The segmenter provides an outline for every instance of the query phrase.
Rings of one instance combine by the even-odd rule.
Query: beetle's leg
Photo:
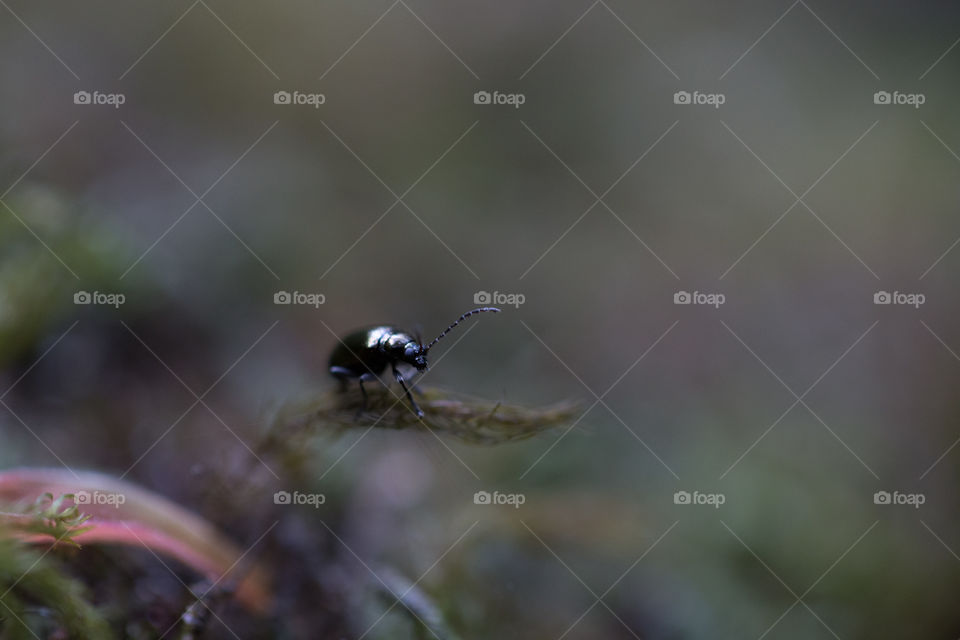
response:
[[[409,390],[404,381],[403,377],[398,370],[395,364],[392,364],[392,370],[395,378],[399,383],[403,389],[409,402],[410,402],[412,408],[418,417],[423,417],[424,413],[415,402]]]
[[[362,397],[362,402],[357,414],[358,419],[362,414],[366,412],[368,404],[368,396],[363,383],[363,378],[362,376],[358,378],[358,381]]]
[[[417,380],[415,382],[413,379],[409,380],[409,386],[412,392],[416,395],[422,398],[425,397],[425,393],[421,388],[419,384],[419,376],[417,376]],[[416,373],[413,375],[416,376]]]

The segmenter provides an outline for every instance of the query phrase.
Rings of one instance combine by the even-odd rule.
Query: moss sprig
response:
[[[72,493],[63,494],[56,498],[51,492],[41,494],[34,502],[19,507],[15,505],[8,510],[0,511],[0,517],[10,529],[21,533],[49,536],[57,542],[74,546],[79,546],[73,538],[93,528],[92,526],[83,526],[91,517],[81,512],[78,506],[74,503],[75,497]],[[72,504],[63,506],[68,499]]]

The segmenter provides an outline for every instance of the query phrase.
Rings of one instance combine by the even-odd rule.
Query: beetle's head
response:
[[[427,353],[420,342],[411,341],[404,346],[403,361],[413,366],[420,372],[427,370]]]

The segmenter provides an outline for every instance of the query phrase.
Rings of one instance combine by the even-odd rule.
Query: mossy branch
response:
[[[266,613],[272,606],[273,599],[264,567],[239,563],[246,554],[210,522],[152,491],[108,475],[94,472],[43,468],[20,468],[0,472],[0,503],[21,504],[37,495],[64,494],[62,498],[42,508],[42,516],[13,511],[14,519],[0,514],[0,533],[36,544],[60,544],[64,539],[53,533],[65,526],[72,544],[120,544],[137,548],[146,547],[154,553],[175,558],[213,581],[235,588],[237,599],[255,612]],[[86,496],[81,508],[91,517],[79,514],[74,503],[81,495]],[[35,531],[22,527],[31,522],[42,529]],[[97,495],[114,498],[106,501],[90,500]]]
[[[566,402],[536,409],[485,400],[432,387],[417,390],[417,401],[424,413],[422,419],[416,415],[405,398],[382,386],[368,385],[368,402],[364,411],[362,396],[358,388],[344,391],[327,391],[301,401],[288,404],[280,409],[270,431],[272,439],[283,438],[294,432],[335,433],[349,429],[373,427],[400,430],[405,429],[431,431],[452,436],[471,444],[494,445],[526,439],[556,427],[571,423],[579,413],[579,404]]]

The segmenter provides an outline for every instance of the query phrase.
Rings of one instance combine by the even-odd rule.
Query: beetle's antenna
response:
[[[442,332],[431,342],[423,349],[424,353],[425,353],[434,345],[465,319],[475,314],[485,312],[500,312],[500,308],[490,307],[481,307],[468,311],[462,315]]]

